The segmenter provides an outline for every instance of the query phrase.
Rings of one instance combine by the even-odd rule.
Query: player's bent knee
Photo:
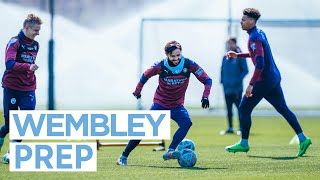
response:
[[[2,134],[7,135],[9,132],[9,126],[7,125],[3,125],[5,126],[1,127]]]
[[[193,122],[189,121],[185,123],[185,128],[190,129],[192,125],[192,123]]]
[[[290,112],[288,113],[292,113],[292,112],[287,106],[276,106],[275,109],[281,114],[286,113]]]
[[[241,116],[250,116],[252,111],[252,109],[249,109],[249,108],[245,106],[240,104],[239,107],[239,112]]]
[[[240,104],[238,108],[239,108],[239,113],[243,114],[245,111],[245,109],[244,105]]]
[[[9,125],[6,125],[4,130],[5,130],[6,133],[9,133]]]

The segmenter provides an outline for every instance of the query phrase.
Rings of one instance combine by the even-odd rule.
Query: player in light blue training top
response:
[[[144,85],[152,76],[159,75],[159,84],[156,90],[153,101],[154,102],[150,109],[151,110],[170,110],[172,119],[177,123],[179,127],[174,136],[167,152],[163,156],[163,160],[176,159],[180,157],[180,153],[175,150],[179,143],[184,139],[192,125],[192,122],[187,111],[184,106],[185,94],[188,86],[191,72],[202,83],[204,84],[204,90],[201,101],[203,108],[209,108],[209,100],[208,98],[210,93],[212,82],[211,78],[206,73],[198,64],[191,60],[182,56],[181,52],[182,48],[178,42],[174,41],[169,41],[164,48],[167,58],[155,64],[144,72],[133,94],[137,99],[141,98],[141,92]],[[138,146],[141,140],[130,140],[124,151],[117,161],[117,165],[127,165],[127,159],[131,151],[137,146]]]

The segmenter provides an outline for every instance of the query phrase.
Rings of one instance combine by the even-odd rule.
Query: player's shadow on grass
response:
[[[179,169],[194,170],[224,170],[228,168],[211,168],[195,167],[178,167],[162,166],[157,166],[141,165],[129,165],[132,166],[143,167],[158,168],[167,169],[165,168],[170,169]]]
[[[248,157],[253,158],[262,158],[266,159],[279,160],[293,160],[299,157],[279,157],[265,156],[258,156],[248,155]]]

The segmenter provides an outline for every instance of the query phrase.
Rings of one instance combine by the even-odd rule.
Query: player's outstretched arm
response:
[[[212,80],[202,68],[196,63],[192,61],[190,61],[190,69],[191,71],[196,77],[200,82],[204,84],[204,91],[202,97],[201,104],[202,102],[202,108],[209,108],[209,100],[208,98],[210,94],[212,84]]]
[[[237,53],[233,51],[228,51],[226,55],[227,57],[227,59],[232,58],[246,58],[250,57],[250,54],[248,53]]]
[[[227,59],[232,58],[237,58],[238,57],[236,52],[234,51],[228,51],[226,55],[227,57]]]
[[[134,97],[136,97],[138,99],[142,98],[141,97],[141,92],[145,83],[147,82],[149,78],[158,74],[160,74],[161,70],[161,62],[157,63],[156,63],[145,71],[142,75],[139,82],[136,87],[135,91],[133,93]]]
[[[145,77],[144,74],[143,74],[140,79],[140,80],[137,85],[134,92],[132,93],[136,99],[140,99],[141,97],[141,92],[145,83],[148,81],[148,78]]]

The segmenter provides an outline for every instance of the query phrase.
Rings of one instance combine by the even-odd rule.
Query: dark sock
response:
[[[137,146],[138,146],[141,141],[142,140],[130,140],[128,144],[122,154],[123,156],[128,157],[132,150]]]

